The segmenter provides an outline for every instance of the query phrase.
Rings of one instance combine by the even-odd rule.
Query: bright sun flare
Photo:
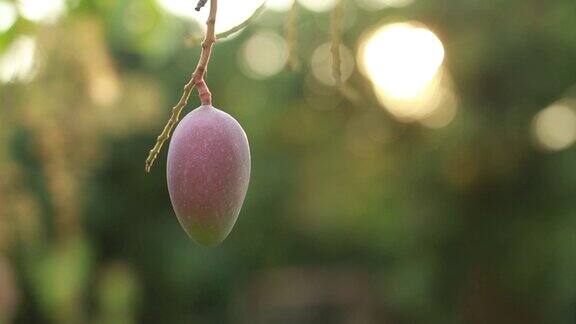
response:
[[[427,127],[438,128],[447,125],[454,117],[456,110],[456,98],[453,92],[449,75],[442,66],[445,54],[443,44],[435,34],[425,27],[417,23],[395,23],[382,26],[367,36],[363,41],[359,51],[358,58],[361,72],[372,81],[376,97],[383,107],[398,119],[407,122],[418,121]]]
[[[444,59],[444,47],[436,35],[426,28],[407,23],[397,23],[384,26],[372,33],[364,44],[361,53],[362,71],[380,88],[389,96],[404,100],[418,97],[425,91],[437,73]]]

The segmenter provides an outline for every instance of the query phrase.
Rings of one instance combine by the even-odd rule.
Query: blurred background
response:
[[[201,248],[186,236],[172,211],[165,182],[165,149],[150,175],[144,172],[144,161],[198,59],[207,8],[197,14],[194,0],[0,0],[0,323],[576,323],[576,87],[576,3],[572,0],[545,1],[509,0],[344,0],[339,34],[343,85],[337,88],[332,74],[331,35],[336,0],[269,0],[264,11],[246,29],[216,43],[207,79],[216,106],[235,116],[248,133],[253,157],[251,185],[240,218],[228,239],[216,248]],[[226,31],[248,19],[264,0],[220,0],[217,32]],[[196,92],[186,112],[199,104]]]

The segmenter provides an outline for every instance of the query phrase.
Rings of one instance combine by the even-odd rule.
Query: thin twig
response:
[[[256,19],[264,12],[266,8],[267,0],[266,0],[258,7],[250,17],[237,26],[216,35],[216,38],[219,39],[225,38],[243,29],[249,25]]]
[[[298,70],[300,64],[297,53],[298,35],[298,30],[297,26],[298,20],[298,2],[295,0],[294,1],[291,8],[288,14],[285,25],[286,35],[288,50],[288,60],[289,66],[292,71]]]
[[[254,12],[252,15],[240,24],[230,29],[223,32],[217,33],[215,36],[217,40],[229,37],[233,34],[240,31],[248,26],[262,14],[265,10],[267,1],[264,1]],[[186,45],[190,46],[195,45],[201,42],[203,38],[191,36],[186,40]]]
[[[217,0],[210,0],[210,11],[207,23],[207,31],[202,46],[201,54],[198,64],[189,81],[184,87],[183,93],[178,103],[173,107],[171,116],[164,128],[162,132],[158,137],[154,146],[147,157],[145,171],[149,173],[166,140],[170,137],[172,130],[177,123],[183,109],[187,104],[194,87],[197,87],[203,105],[211,105],[211,94],[204,80],[210,58],[213,45],[216,41],[215,32],[215,27],[217,8]],[[199,5],[204,1],[204,3],[208,0],[200,0]]]
[[[342,84],[341,57],[341,30],[343,10],[343,1],[341,0],[334,8],[331,15],[331,33],[332,43],[331,47],[332,59],[332,73],[336,86],[338,87]]]
[[[199,0],[195,9],[196,11],[200,11],[200,9],[204,7],[208,0]]]

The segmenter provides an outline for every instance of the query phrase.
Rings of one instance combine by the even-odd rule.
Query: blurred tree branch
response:
[[[339,87],[342,83],[341,60],[340,46],[341,42],[341,30],[343,10],[343,1],[341,0],[334,8],[331,15],[331,33],[332,43],[331,47],[332,59],[332,73],[336,86]]]
[[[294,71],[298,70],[300,64],[297,53],[298,35],[298,29],[297,25],[298,21],[298,2],[294,1],[290,10],[288,14],[285,27],[287,44],[288,46],[288,65],[291,70]]]

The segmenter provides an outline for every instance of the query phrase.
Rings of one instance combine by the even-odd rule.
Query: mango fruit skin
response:
[[[248,139],[241,125],[230,115],[207,104],[198,108],[186,115],[176,128],[170,142],[167,163],[167,181],[170,198],[175,212],[180,223],[188,235],[199,244],[212,247],[222,242],[230,233],[237,219],[247,192],[251,169],[251,159]]]

